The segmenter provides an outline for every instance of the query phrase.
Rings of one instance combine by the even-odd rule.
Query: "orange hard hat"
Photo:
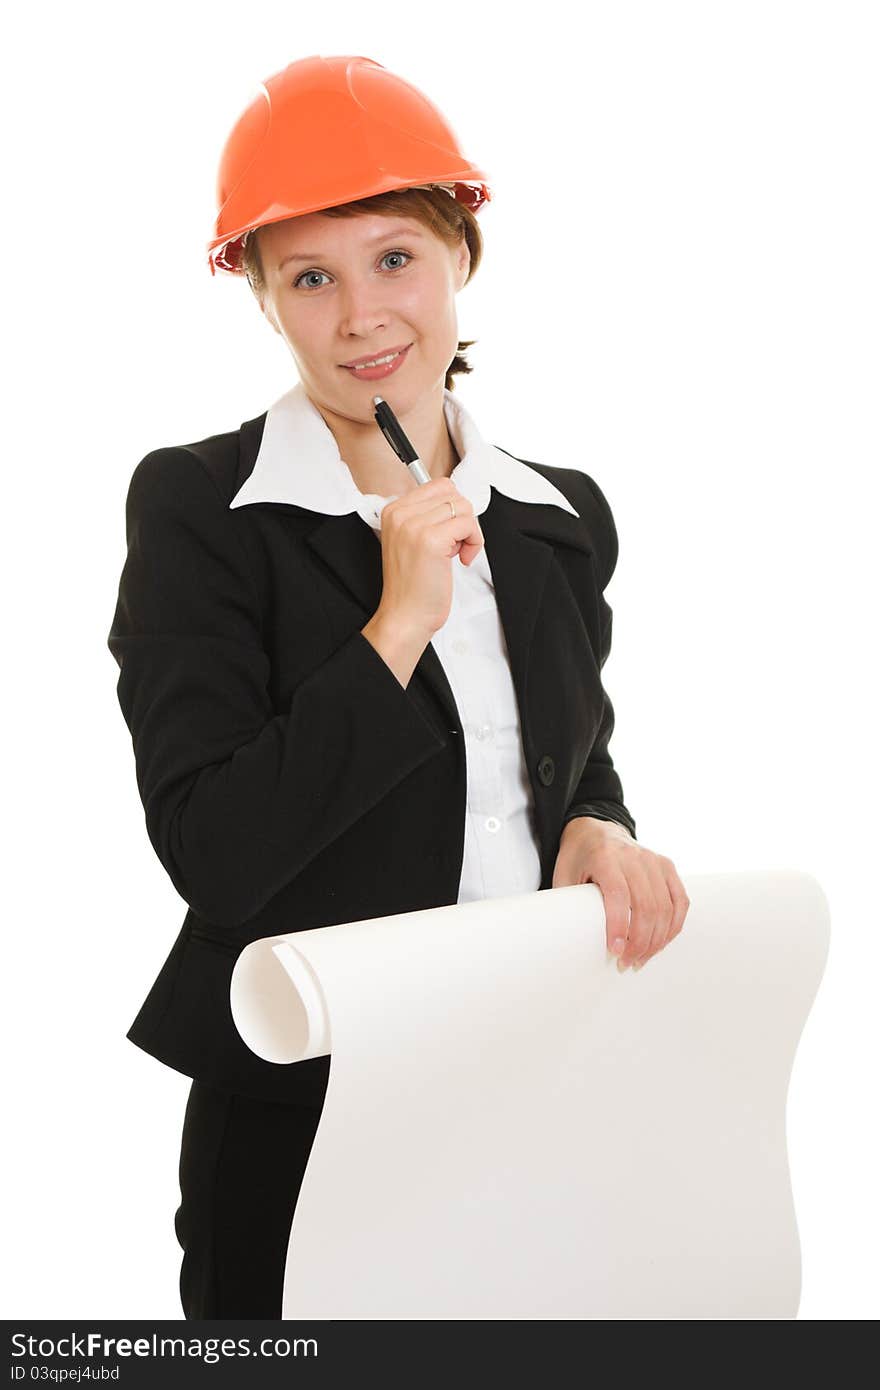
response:
[[[225,144],[218,169],[216,234],[208,244],[209,269],[242,274],[242,254],[248,233],[260,226],[397,189],[439,185],[474,213],[492,196],[484,174],[464,157],[454,133],[439,109],[418,89],[369,58],[357,56],[310,57],[294,62],[261,84],[259,94],[239,118]]]

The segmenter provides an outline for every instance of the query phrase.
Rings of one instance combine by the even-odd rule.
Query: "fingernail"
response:
[[[625,939],[621,938],[616,938],[613,943],[612,950],[616,955],[621,955],[625,947]]]
[[[620,959],[618,959],[617,964],[618,971],[621,972],[625,971],[627,968],[626,964]]]
[[[634,962],[632,967],[635,971],[641,969],[644,962],[640,961],[636,961],[638,962]]]

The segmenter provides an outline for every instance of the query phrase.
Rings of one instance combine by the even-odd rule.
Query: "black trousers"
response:
[[[183,1252],[179,1288],[184,1318],[281,1318],[283,1279],[295,1206],[321,1113],[321,1107],[260,1100],[222,1091],[193,1080],[185,1110],[179,1168],[181,1203],[175,1214],[175,1231]]]

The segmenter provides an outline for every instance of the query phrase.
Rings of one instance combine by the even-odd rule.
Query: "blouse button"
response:
[[[480,741],[490,738],[492,735],[492,726],[488,724],[484,724],[477,727],[475,731],[476,736]]]
[[[485,829],[491,833],[496,833],[500,828],[500,820],[495,817],[489,817],[485,823]]]
[[[467,641],[460,639],[456,639],[452,644],[452,649],[458,654],[466,654],[469,649]]]

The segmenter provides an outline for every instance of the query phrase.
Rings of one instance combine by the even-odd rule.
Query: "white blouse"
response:
[[[452,689],[465,741],[467,793],[464,852],[458,902],[538,891],[541,880],[539,844],[535,829],[533,797],[524,757],[516,695],[485,546],[469,567],[452,559],[453,595],[449,619],[431,640]],[[255,468],[229,505],[235,507],[261,501],[288,502],[326,515],[356,512],[380,536],[382,510],[391,497],[361,493],[341,457],[333,435],[300,383],[269,408]],[[483,440],[459,399],[448,389],[444,391],[444,417],[460,459],[450,476],[478,516],[489,506],[491,486],[518,500],[559,506],[578,516],[568,499],[540,474]]]

